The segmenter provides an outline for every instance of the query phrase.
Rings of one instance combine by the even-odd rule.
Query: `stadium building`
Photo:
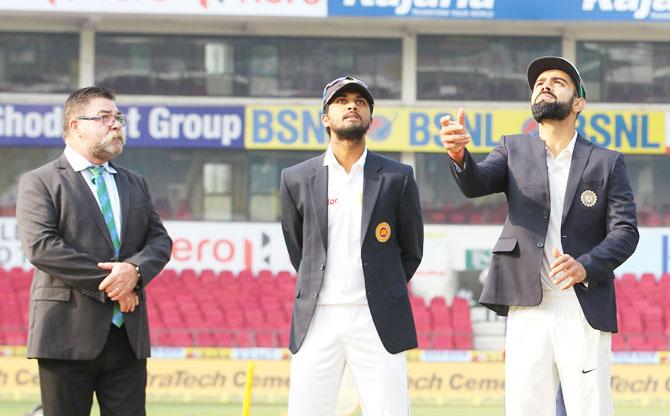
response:
[[[320,122],[320,100],[324,83],[348,73],[365,81],[375,96],[374,122],[368,136],[368,148],[414,166],[426,225],[425,259],[413,283],[413,304],[423,349],[451,350],[496,349],[501,346],[503,323],[481,309],[468,307],[481,289],[477,278],[486,265],[506,214],[503,194],[467,201],[451,179],[439,138],[439,118],[464,106],[477,160],[482,160],[503,134],[534,131],[537,127],[530,113],[525,67],[535,56],[561,55],[575,61],[585,81],[589,105],[580,117],[579,131],[592,142],[623,152],[635,192],[642,237],[636,254],[618,270],[622,334],[615,336],[615,350],[667,350],[670,344],[670,309],[662,309],[670,292],[670,190],[668,154],[670,138],[670,43],[668,36],[670,9],[664,1],[572,0],[433,0],[0,0],[0,247],[1,287],[16,294],[12,305],[0,299],[6,317],[0,328],[0,345],[21,345],[25,340],[27,304],[28,265],[20,251],[14,217],[18,179],[22,173],[57,157],[62,151],[62,102],[77,87],[95,85],[113,88],[128,119],[126,150],[118,162],[146,176],[156,205],[175,243],[170,269],[149,290],[168,303],[150,305],[154,343],[159,346],[230,347],[285,347],[293,278],[278,222],[278,184],[281,169],[323,152],[328,141]],[[208,296],[226,281],[230,292],[253,308],[229,307]],[[203,323],[201,331],[188,328],[193,319]]]

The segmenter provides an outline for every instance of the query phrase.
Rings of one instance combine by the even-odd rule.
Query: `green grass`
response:
[[[232,416],[241,415],[241,405],[199,404],[150,404],[147,408],[147,416]],[[504,416],[502,408],[484,408],[424,407],[412,407],[411,416]],[[618,416],[667,416],[670,412],[670,408],[639,408],[617,407],[614,412]],[[0,406],[0,416],[23,416],[34,407],[34,404],[22,402],[2,402]],[[251,408],[251,416],[286,416],[286,407],[279,405],[256,405]],[[94,406],[92,416],[99,416],[98,406]]]

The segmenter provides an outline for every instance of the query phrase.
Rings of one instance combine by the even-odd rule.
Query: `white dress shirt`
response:
[[[572,158],[577,136],[576,131],[568,145],[555,157],[547,148],[546,153],[546,160],[549,183],[550,203],[550,216],[548,229],[544,245],[544,253],[542,261],[541,274],[541,279],[543,290],[560,290],[560,288],[552,283],[553,278],[549,276],[550,270],[550,266],[555,260],[551,249],[556,246],[563,254],[563,249],[561,241],[561,225],[565,196]]]
[[[104,168],[103,175],[109,196],[117,233],[120,242],[122,237],[121,234],[121,216],[120,201],[118,192],[113,174],[118,172],[106,162],[102,165]],[[98,198],[96,186],[93,180],[93,175],[87,169],[94,165],[83,156],[67,145],[63,153],[67,160],[75,172],[79,172],[84,178],[99,205],[100,205]]]
[[[365,285],[361,256],[361,233],[364,168],[367,155],[367,147],[360,157],[353,165],[348,174],[335,158],[332,148],[328,147],[323,164],[328,167],[328,244],[326,266],[323,285],[320,292],[318,305],[367,304]]]

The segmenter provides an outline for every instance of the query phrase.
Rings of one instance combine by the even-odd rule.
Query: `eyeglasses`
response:
[[[325,98],[329,89],[336,84],[346,80],[358,84],[362,86],[366,89],[369,89],[367,85],[361,81],[357,79],[350,76],[343,76],[345,77],[340,77],[335,79],[326,85],[323,90],[322,96]]]
[[[104,125],[108,127],[113,126],[116,120],[123,128],[127,123],[127,117],[124,115],[117,115],[105,114],[98,116],[78,116],[77,119],[80,120],[101,120]]]

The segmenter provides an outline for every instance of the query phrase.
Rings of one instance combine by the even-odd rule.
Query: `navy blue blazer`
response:
[[[423,225],[418,190],[411,167],[369,151],[364,168],[364,177],[361,234],[361,256],[368,304],[376,329],[386,350],[393,353],[417,347],[417,337],[407,289],[407,284],[420,264],[423,251]],[[327,217],[328,167],[323,165],[324,154],[282,170],[279,195],[281,206],[281,224],[290,259],[298,274],[291,326],[290,351],[295,354],[302,345],[314,313],[326,270],[328,221]],[[376,226],[384,221],[389,224],[391,233],[387,241],[379,241],[375,235]]]
[[[545,143],[537,136],[514,135],[502,137],[498,145],[483,162],[476,164],[466,149],[464,169],[460,170],[450,162],[453,176],[464,195],[471,198],[503,191],[507,197],[508,213],[502,232],[493,249],[492,260],[479,302],[501,315],[506,315],[510,306],[535,306],[540,304],[542,297],[540,269],[551,209]],[[574,285],[575,291],[588,322],[594,329],[617,333],[617,322],[613,271],[633,253],[639,239],[633,193],[621,153],[594,145],[578,135],[574,149],[567,185],[561,223],[561,239],[564,252],[572,256],[583,265],[587,273],[586,282]],[[597,198],[592,206],[590,200],[583,204],[581,196],[586,191],[592,191]]]

